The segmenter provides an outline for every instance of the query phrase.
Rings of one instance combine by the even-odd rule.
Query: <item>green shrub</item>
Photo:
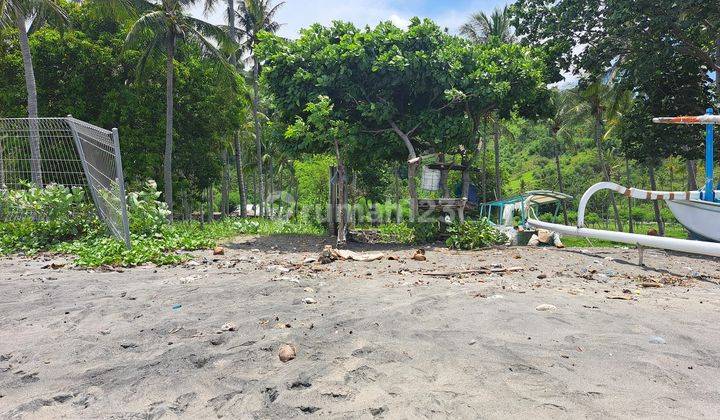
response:
[[[450,226],[448,229],[450,236],[446,241],[447,247],[455,249],[472,250],[505,243],[508,239],[506,235],[498,230],[489,222],[487,218],[475,221],[467,221]]]
[[[378,233],[382,242],[391,243],[400,243],[407,244],[414,243],[415,239],[414,233],[414,229],[406,223],[389,223],[378,226]]]
[[[160,232],[161,229],[168,224],[168,217],[170,213],[166,203],[160,200],[161,193],[157,189],[157,185],[154,180],[147,181],[143,190],[138,192],[131,192],[127,194],[127,205],[130,230],[134,234],[142,236],[150,236]]]
[[[86,200],[84,190],[80,188],[71,188],[55,184],[50,184],[43,188],[28,185],[23,189],[0,192],[0,206],[3,218],[11,220],[0,224],[0,254],[19,252],[33,253],[47,248],[54,243],[71,240],[86,235],[96,235],[103,231],[103,226],[98,219],[93,205]]]
[[[150,262],[160,265],[178,263],[188,257],[180,252],[214,247],[218,239],[241,234],[324,234],[324,229],[307,221],[295,221],[256,219],[228,219],[203,225],[195,221],[169,223],[167,217],[169,212],[165,203],[159,200],[160,195],[154,182],[150,180],[142,191],[128,193],[128,204],[132,249],[127,249],[124,242],[108,235],[104,224],[98,219],[95,208],[85,197],[82,189],[73,189],[56,185],[49,185],[43,189],[30,186],[23,190],[0,192],[0,204],[6,218],[11,215],[18,220],[0,223],[0,255],[21,252],[31,253],[46,250],[77,255],[75,263],[81,266],[119,265],[132,266]]]
[[[440,227],[438,222],[417,222],[413,223],[409,222],[404,222],[400,223],[390,223],[379,226],[378,231],[382,242],[390,243],[419,244],[434,242],[438,239]]]

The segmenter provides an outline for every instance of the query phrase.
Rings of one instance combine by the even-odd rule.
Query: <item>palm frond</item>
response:
[[[460,27],[460,33],[471,41],[477,43],[486,43],[490,38],[495,38],[504,43],[511,43],[515,41],[515,37],[513,31],[510,12],[506,5],[503,9],[497,8],[489,15],[483,12],[477,12],[471,15],[468,21]]]
[[[154,52],[158,51],[160,47],[165,39],[164,34],[157,32],[146,48],[141,57],[136,68],[136,76],[137,80],[142,78],[149,58]]]
[[[139,19],[134,22],[126,36],[125,43],[128,46],[134,46],[138,44],[143,33],[149,31],[155,34],[166,31],[166,15],[164,11],[160,10],[156,10],[144,14]]]
[[[147,0],[91,0],[91,3],[96,6],[102,15],[116,18],[120,20],[124,20],[137,17],[139,15],[157,8],[155,4]]]

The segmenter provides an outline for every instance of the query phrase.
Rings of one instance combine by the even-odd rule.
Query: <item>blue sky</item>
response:
[[[452,33],[456,33],[459,26],[466,21],[470,14],[477,11],[491,11],[496,7],[500,7],[510,2],[502,0],[340,0],[286,0],[286,4],[280,10],[276,19],[283,24],[280,35],[292,38],[296,37],[299,29],[317,22],[324,24],[328,24],[335,20],[342,20],[354,22],[358,25],[375,24],[380,21],[390,20],[401,26],[406,24],[412,16],[430,17],[443,27],[447,27]],[[220,23],[222,19],[222,13],[218,11],[205,18],[215,23]],[[193,14],[200,16],[202,8],[198,6]]]
[[[448,28],[451,33],[457,34],[459,28],[472,13],[479,11],[491,12],[495,8],[511,3],[509,0],[344,0],[287,0],[277,15],[277,21],[283,24],[279,33],[283,37],[296,38],[300,29],[315,23],[328,25],[334,20],[350,21],[360,26],[368,24],[374,25],[381,21],[389,20],[402,27],[407,25],[410,18],[414,16],[431,18],[441,26]],[[215,23],[223,23],[223,13],[220,7],[210,16],[203,16],[201,1],[191,13]],[[571,86],[576,83],[576,77],[566,74],[566,80],[557,85],[562,87]]]

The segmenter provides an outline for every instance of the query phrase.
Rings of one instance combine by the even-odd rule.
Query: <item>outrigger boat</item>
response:
[[[720,115],[713,115],[713,109],[708,109],[707,114],[698,116],[665,117],[653,118],[653,123],[678,124],[702,124],[706,126],[705,170],[706,178],[704,188],[697,191],[649,191],[626,187],[610,182],[601,182],[592,186],[585,192],[580,200],[576,227],[544,222],[528,217],[527,224],[532,227],[546,229],[567,235],[593,238],[636,245],[641,252],[641,264],[643,246],[720,257],[720,229],[720,191],[714,188],[713,164],[714,160],[714,125],[720,124]],[[704,240],[688,240],[584,228],[584,215],[587,203],[594,193],[601,190],[610,190],[633,198],[647,200],[664,200],[678,221],[691,232]]]

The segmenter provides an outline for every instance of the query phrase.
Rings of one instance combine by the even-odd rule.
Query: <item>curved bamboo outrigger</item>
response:
[[[653,122],[675,124],[706,124],[706,150],[705,163],[706,181],[702,190],[673,192],[665,191],[649,191],[626,187],[610,182],[600,182],[590,187],[583,195],[579,204],[577,226],[568,226],[540,221],[535,218],[528,219],[527,223],[531,226],[550,230],[567,235],[593,238],[635,245],[641,250],[641,265],[643,247],[650,247],[720,257],[720,229],[720,202],[715,198],[720,196],[720,191],[714,189],[713,163],[714,159],[714,124],[720,124],[720,115],[713,115],[713,109],[708,109],[707,114],[699,116],[664,117],[653,118]],[[600,190],[610,190],[636,199],[655,200],[664,200],[679,222],[689,230],[701,238],[708,239],[703,241],[661,237],[584,228],[584,215],[587,203],[592,196]]]

